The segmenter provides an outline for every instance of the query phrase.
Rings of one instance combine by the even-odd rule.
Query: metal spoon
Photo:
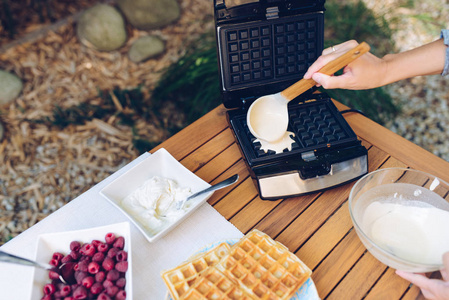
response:
[[[284,137],[286,131],[288,126],[288,110],[287,106],[288,102],[305,92],[314,86],[317,83],[312,79],[302,79],[279,93],[271,95],[263,96],[254,101],[249,108],[247,114],[247,124],[252,134],[257,138],[264,140],[268,142],[275,143]],[[369,51],[370,47],[367,43],[363,42],[356,47],[330,62],[321,68],[319,72],[329,75],[333,74],[345,66],[365,53]]]
[[[11,254],[5,252],[0,250],[0,261],[3,262],[17,264],[37,267],[51,271],[55,271],[59,274],[59,278],[63,283],[67,284],[71,284],[76,283],[76,281],[73,275],[73,271],[72,270],[75,264],[76,263],[70,262],[64,263],[58,268],[46,263],[42,263],[31,260]]]
[[[177,202],[176,205],[176,209],[179,210],[184,206],[186,202],[196,197],[205,193],[211,192],[228,186],[233,184],[238,181],[240,175],[236,174],[218,183],[198,192],[188,197],[183,200]]]

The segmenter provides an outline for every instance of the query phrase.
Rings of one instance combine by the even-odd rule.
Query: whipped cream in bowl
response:
[[[150,242],[154,242],[168,233],[187,218],[198,208],[209,199],[213,192],[203,194],[187,202],[180,210],[176,210],[176,203],[196,192],[210,187],[210,185],[185,167],[166,150],[162,148],[151,154],[146,152],[132,162],[133,166],[126,172],[119,176],[101,190],[100,194],[118,209],[124,213],[146,238]]]
[[[164,228],[183,216],[190,207],[190,203],[187,203],[182,209],[176,210],[176,203],[186,198],[192,194],[190,187],[182,187],[175,181],[171,179],[158,176],[154,176],[146,181],[143,185],[134,191],[122,200],[120,204],[127,212],[139,221],[150,231],[156,233],[160,231]]]

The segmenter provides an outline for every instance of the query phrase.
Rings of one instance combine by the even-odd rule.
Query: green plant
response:
[[[359,41],[366,41],[371,47],[371,52],[380,57],[392,51],[395,46],[391,38],[392,33],[385,19],[381,17],[377,17],[366,6],[362,1],[357,1],[353,3],[342,4],[340,1],[331,0],[326,2],[325,26],[325,48],[351,39],[355,39]],[[392,99],[388,92],[383,87],[374,89],[354,91],[348,90],[325,90],[330,96],[351,107],[362,111],[370,118],[382,124],[399,112],[400,108],[394,104]]]
[[[152,97],[152,105],[155,110],[159,110],[169,102],[175,103],[176,107],[184,111],[187,123],[191,123],[221,103],[220,96],[217,56],[215,41],[215,36],[211,33],[207,33],[194,43],[189,46],[185,54],[176,62],[167,68],[164,73],[153,92]]]
[[[156,146],[160,142],[151,142],[141,137],[135,127],[136,121],[139,119],[150,120],[153,116],[149,108],[148,99],[145,98],[142,92],[142,86],[131,89],[123,89],[115,88],[111,91],[100,90],[98,99],[94,101],[90,101],[66,108],[61,108],[59,105],[54,108],[52,116],[28,121],[49,126],[55,126],[62,129],[70,125],[81,125],[93,119],[107,119],[114,114],[122,125],[131,126],[133,135],[133,145],[140,154]],[[124,110],[117,110],[118,105]]]

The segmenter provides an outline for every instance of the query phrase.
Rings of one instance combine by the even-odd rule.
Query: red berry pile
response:
[[[105,236],[105,242],[94,240],[90,243],[86,243],[82,244],[77,241],[72,241],[70,245],[70,253],[66,255],[57,252],[53,254],[50,264],[56,268],[48,272],[51,283],[46,284],[43,289],[44,295],[41,300],[69,300],[86,299],[109,300],[121,300],[126,299],[125,287],[126,283],[125,274],[128,268],[127,252],[123,250],[125,242],[124,237],[116,237],[114,233],[107,233]],[[73,263],[73,268],[68,271],[72,274],[65,274],[64,278],[73,277],[75,283],[71,284],[63,284],[59,278],[59,267],[65,263]]]

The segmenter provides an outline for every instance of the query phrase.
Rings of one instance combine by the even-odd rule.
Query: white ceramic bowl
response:
[[[449,184],[434,176],[420,171],[402,168],[388,168],[371,172],[357,181],[350,192],[349,201],[350,215],[359,238],[371,254],[384,264],[396,269],[412,272],[429,272],[439,270],[442,266],[442,254],[449,250]]]
[[[81,243],[89,243],[93,240],[97,240],[104,241],[106,233],[113,233],[117,236],[122,236],[125,240],[124,250],[127,251],[128,269],[125,276],[126,280],[125,290],[127,295],[127,299],[133,299],[132,290],[132,256],[131,243],[130,224],[127,222],[123,222],[104,226],[80,230],[43,234],[38,237],[35,259],[37,261],[47,263],[49,262],[54,252],[59,252],[65,255],[70,253],[70,243],[73,241],[78,241]],[[44,285],[50,282],[48,275],[48,271],[39,268],[35,268],[34,273],[30,299],[33,300],[38,300],[42,298]]]
[[[199,196],[189,201],[186,205],[186,211],[175,219],[163,224],[163,227],[156,230],[152,230],[143,224],[136,216],[129,212],[123,207],[122,200],[134,191],[140,187],[148,180],[156,176],[172,180],[176,182],[179,187],[185,187],[190,188],[191,192],[194,193],[210,186],[209,184],[197,176],[186,168],[180,163],[166,150],[163,148],[155,152],[109,184],[99,192],[100,194],[110,201],[114,205],[130,218],[130,219],[138,228],[142,232],[149,242],[153,242],[166,234],[178,225],[196,209],[205,202],[212,194],[212,192]]]

